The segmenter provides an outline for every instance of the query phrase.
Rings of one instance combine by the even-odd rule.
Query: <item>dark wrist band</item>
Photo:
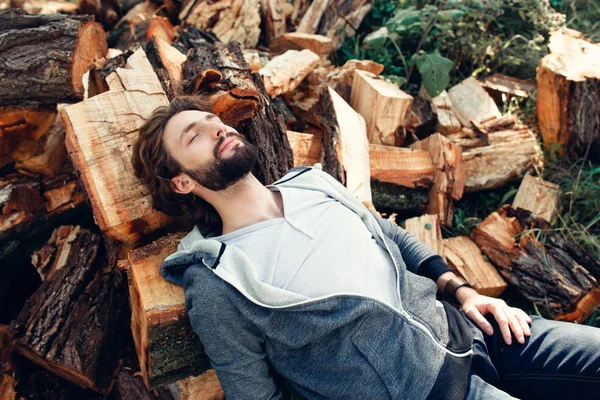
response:
[[[444,298],[454,300],[456,295],[457,290],[462,287],[466,287],[473,288],[470,284],[463,279],[457,276],[455,276],[446,282],[444,289]]]

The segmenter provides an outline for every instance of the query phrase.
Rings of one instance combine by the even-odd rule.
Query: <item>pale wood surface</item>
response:
[[[526,172],[531,171],[539,161],[539,152],[535,135],[527,129],[494,132],[487,135],[490,145],[481,147],[473,148],[463,152],[462,157],[465,174],[465,192],[472,192],[500,187],[508,183],[519,179],[524,176]]]
[[[452,107],[452,103],[448,94],[445,90],[431,100],[432,109],[437,115],[437,128],[440,133],[446,135],[458,132],[461,130],[462,126],[455,113]]]
[[[283,8],[286,3],[285,0],[261,0],[260,2],[263,21],[265,25],[267,41],[269,43],[283,35],[286,31],[286,21]]]
[[[176,400],[221,400],[225,399],[224,392],[219,382],[218,378],[214,369],[211,369],[198,376],[191,376],[189,377],[169,385],[171,392],[176,394]]]
[[[331,38],[327,37],[323,35],[311,34],[300,32],[289,32],[291,33],[286,33],[279,38],[271,42],[269,47],[272,52],[276,54],[281,54],[288,50],[295,50],[308,49],[319,55],[322,61],[330,54],[333,48]]]
[[[301,51],[293,50],[289,50],[283,54],[275,57],[266,65],[260,69],[260,73],[263,77],[266,91],[272,97],[285,93],[293,91],[300,83],[316,66],[319,61],[319,56],[310,50],[306,49]]]
[[[463,126],[470,127],[472,121],[481,124],[494,119],[502,117],[500,111],[492,98],[474,77],[469,77],[457,85],[451,88],[448,92],[452,105],[457,117]]]
[[[194,0],[189,2],[180,10],[179,19],[183,22],[192,25],[199,29],[210,30],[224,43],[228,43],[232,41],[238,41],[244,47],[255,47],[258,42],[260,34],[260,0],[219,0],[215,1],[203,0]]]
[[[330,98],[338,127],[338,156],[346,177],[345,186],[361,201],[367,201],[372,202],[370,184],[370,171],[369,148],[366,132],[366,125],[363,117],[355,111],[337,93],[334,89],[328,88]]]
[[[288,140],[292,149],[294,158],[294,166],[311,166],[320,161],[322,135],[296,132],[288,130],[287,133]]]
[[[434,178],[434,167],[431,156],[428,151],[374,144],[369,144],[371,178],[384,182],[394,183],[402,186],[411,187],[428,187],[432,185]]]
[[[296,31],[304,33],[315,34],[316,32],[322,16],[329,4],[331,0],[314,0],[310,5],[304,14],[300,22],[296,28]]]
[[[481,81],[481,85],[487,89],[514,96],[523,97],[527,97],[535,90],[536,86],[534,82],[529,81],[516,78],[497,73],[488,77],[487,77]]]
[[[405,134],[402,129],[411,110],[413,97],[402,91],[395,85],[365,71],[355,70],[350,102],[351,106],[364,117],[367,125],[367,134],[369,142],[377,144],[396,145],[401,145],[404,140]]]
[[[552,224],[557,216],[560,196],[560,192],[559,185],[535,177],[530,174],[526,174],[523,179],[512,204],[512,208],[522,208],[530,211]]]
[[[405,229],[414,236],[429,247],[433,252],[441,256],[445,263],[446,262],[446,258],[440,223],[437,215],[429,214],[425,214],[421,216],[408,219],[405,222]]]
[[[493,297],[497,297],[501,295],[506,288],[507,284],[493,265],[483,257],[481,250],[469,237],[461,236],[442,240],[448,265],[474,288],[480,294]]]
[[[465,183],[465,177],[466,171],[463,165],[462,158],[462,148],[440,134],[436,133],[423,140],[413,143],[410,148],[424,150],[430,153],[435,172],[434,175],[434,182],[429,191],[429,202],[426,209],[427,213],[432,214],[437,214],[441,224],[448,226],[452,226],[454,211],[453,200],[458,200],[462,197]]]
[[[169,219],[163,214],[153,209],[151,203],[151,196],[135,177],[131,163],[131,146],[137,136],[138,129],[155,108],[168,104],[168,100],[157,78],[142,49],[138,49],[127,61],[127,68],[119,68],[106,79],[110,90],[75,104],[67,106],[60,112],[66,127],[66,144],[74,164],[79,171],[90,200],[96,220],[101,229],[115,239],[126,242],[135,242],[141,235],[165,225]]]

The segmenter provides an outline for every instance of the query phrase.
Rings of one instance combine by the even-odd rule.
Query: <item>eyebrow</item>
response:
[[[183,138],[183,137],[187,132],[195,127],[200,121],[195,121],[193,122],[192,122],[183,129],[180,135],[179,142],[181,142]],[[215,115],[216,114],[210,113],[205,116],[204,121],[206,121],[209,119],[219,118]]]

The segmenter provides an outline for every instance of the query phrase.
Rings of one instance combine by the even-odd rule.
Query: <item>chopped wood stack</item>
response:
[[[384,66],[369,60],[351,60],[336,68],[328,58],[358,26],[373,5],[366,0],[301,0],[290,3],[281,0],[79,1],[77,5],[24,2],[24,9],[60,11],[66,14],[29,14],[22,10],[0,11],[0,28],[6,40],[0,41],[0,72],[10,84],[0,88],[0,260],[18,251],[20,240],[46,230],[45,245],[37,245],[31,263],[43,281],[6,330],[8,353],[15,351],[43,368],[32,374],[40,381],[60,376],[81,388],[90,397],[132,398],[127,392],[151,399],[175,397],[181,399],[223,399],[223,392],[186,314],[183,289],[161,279],[158,266],[176,247],[186,224],[154,209],[148,192],[133,175],[130,150],[141,125],[153,110],[182,94],[206,96],[216,114],[259,148],[259,161],[254,173],[265,185],[279,179],[291,166],[320,164],[365,204],[374,203],[375,209],[407,216],[406,227],[439,254],[480,293],[498,297],[509,282],[553,318],[581,321],[599,301],[599,264],[562,238],[551,236],[544,244],[526,231],[556,218],[559,195],[557,187],[525,174],[534,170],[539,158],[535,135],[510,115],[501,115],[492,95],[526,96],[531,87],[507,77],[490,77],[481,83],[472,77],[432,98],[423,89],[414,98],[380,76]],[[455,203],[467,192],[497,188],[524,178],[513,205],[538,214],[521,219],[522,211],[505,209],[483,222],[470,238],[443,239],[441,226],[452,226]],[[543,61],[538,75],[553,73],[559,83],[550,94],[560,99],[561,115],[583,110],[585,94],[594,90],[598,77],[554,68],[555,62]],[[596,139],[580,136],[584,129],[595,132],[593,104],[585,115],[560,131],[577,150]],[[120,365],[124,319],[129,319],[140,376]],[[36,390],[18,387],[12,366],[1,369],[0,393],[35,397]],[[527,271],[532,259],[541,259],[544,251],[559,253],[551,280],[544,277],[542,269]],[[560,57],[559,47],[576,40],[583,58],[596,48],[571,33],[551,45],[553,57]],[[69,211],[83,208],[86,198],[104,241],[94,227],[80,226]],[[583,274],[580,281],[572,277],[573,271]],[[18,60],[17,69],[5,60]],[[118,268],[127,269],[127,282]],[[485,252],[500,273],[481,254]],[[552,299],[542,308],[541,298]],[[132,314],[127,313],[127,294]]]

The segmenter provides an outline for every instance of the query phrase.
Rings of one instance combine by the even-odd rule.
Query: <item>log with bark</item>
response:
[[[145,47],[146,54],[169,100],[171,100],[176,97],[182,92],[183,64],[187,57],[167,42],[159,38],[152,38]]]
[[[479,247],[467,236],[460,236],[443,240],[444,249],[447,262],[451,269],[465,280],[480,294],[493,297],[499,297],[507,287],[507,284],[493,265],[485,259]]]
[[[237,41],[244,47],[255,47],[258,42],[260,34],[260,0],[219,0],[215,1],[203,0],[184,0],[179,17],[183,26],[193,26],[202,30],[211,30],[222,41],[226,43]]]
[[[301,51],[293,50],[289,50],[283,54],[275,57],[264,66],[259,71],[264,80],[266,92],[272,97],[293,91],[300,83],[316,66],[319,61],[319,56],[310,50],[305,49]]]
[[[352,37],[356,34],[356,30],[360,25],[362,21],[371,9],[372,5],[369,1],[363,0],[315,0],[310,5],[304,14],[300,22],[296,28],[297,32],[313,34],[320,34],[331,38],[334,51],[339,49],[347,38]]]
[[[442,236],[441,227],[437,215],[429,214],[425,214],[423,215],[405,220],[405,229],[414,236],[421,242],[428,246],[434,253],[442,257],[442,259],[446,262],[445,250]]]
[[[118,68],[107,77],[107,84],[110,90],[92,97],[82,102],[65,107],[61,112],[66,128],[66,144],[75,168],[79,171],[99,227],[111,237],[123,242],[134,243],[144,235],[166,225],[171,219],[154,209],[151,203],[151,196],[135,177],[131,163],[131,147],[137,136],[138,129],[155,108],[168,104],[168,100],[155,74],[142,49],[139,49],[126,60],[126,68]]]
[[[367,136],[370,143],[394,146],[401,146],[404,141],[406,134],[405,127],[407,118],[411,110],[413,97],[402,91],[395,85],[365,71],[355,70],[351,94],[350,105],[365,118],[367,129]]]
[[[301,50],[306,49],[310,50],[319,56],[321,63],[325,61],[333,49],[332,40],[326,36],[299,32],[290,32],[284,34],[277,39],[270,42],[269,48],[274,55],[282,54],[289,50]]]
[[[89,16],[68,16],[57,14],[47,14],[31,15],[19,9],[10,9],[0,12],[0,30],[2,34],[0,45],[0,73],[7,84],[0,85],[0,102],[3,106],[14,105],[32,107],[43,105],[55,106],[58,102],[72,102],[82,100],[84,91],[82,77],[93,61],[104,57],[108,50],[104,29]]]
[[[175,29],[167,17],[152,15],[146,18],[132,22],[124,22],[115,29],[108,32],[107,37],[107,42],[109,46],[124,51],[133,47],[137,44],[143,46],[153,38],[158,38],[171,44],[175,37]]]
[[[123,15],[127,14],[137,3],[140,3],[144,0],[78,0],[78,13],[85,14],[94,15],[96,21],[101,22],[105,29],[109,30],[117,24]]]
[[[262,77],[256,73],[251,73],[250,67],[245,60],[238,42],[232,42],[228,44],[216,43],[203,49],[193,49],[183,65],[184,89],[185,93],[205,96],[211,101],[214,113],[220,117],[223,122],[233,127],[244,135],[249,142],[257,146],[259,150],[258,162],[254,171],[255,176],[264,184],[270,184],[283,175],[293,164],[292,152],[288,142],[282,118],[276,115],[264,85]]]
[[[402,215],[411,215],[423,211],[427,202],[427,192],[433,181],[434,170],[429,152],[382,145],[369,144],[369,156],[371,179],[370,184],[371,188],[372,202],[377,209],[402,213]],[[288,138],[294,154],[294,165],[313,165],[318,162],[322,162],[323,155],[321,151],[322,135],[302,133],[287,131]]]
[[[517,209],[505,205],[497,212],[492,213],[472,232],[471,237],[479,247],[497,267],[504,278],[528,299],[534,302],[537,308],[543,315],[554,319],[581,322],[585,321],[600,304],[600,287],[597,282],[600,277],[600,263],[592,254],[569,242],[557,233],[550,230],[548,222],[525,210]]]
[[[284,0],[261,0],[260,5],[262,16],[262,18],[265,29],[266,42],[269,44],[286,33],[286,22],[283,9],[285,2]]]
[[[142,375],[146,384],[151,388],[179,380],[191,375],[198,375],[211,367],[205,354],[198,336],[193,332],[185,309],[183,289],[166,281],[160,276],[159,267],[166,257],[175,251],[183,234],[176,235],[170,234],[148,245],[129,252],[128,257],[129,267],[128,271],[130,299],[132,313],[131,326]]]
[[[570,155],[600,157],[600,74],[599,70],[600,60],[600,44],[595,44],[583,38],[580,32],[569,29],[555,31],[550,37],[549,46],[550,53],[541,60],[537,69],[537,98],[536,109],[540,130],[545,148],[550,150],[556,145],[561,145],[561,151],[566,151]]]
[[[221,400],[225,399],[225,395],[217,377],[215,370],[211,369],[198,376],[192,376],[168,385],[169,388],[178,400]]]
[[[322,139],[323,169],[343,184],[361,201],[371,202],[369,147],[366,132],[366,126],[364,118],[354,110],[331,87],[326,91],[322,92],[317,107],[318,122],[323,134]]]
[[[15,349],[19,353],[48,370],[84,388],[90,388],[102,394],[107,394],[111,388],[117,367],[125,316],[123,310],[126,305],[125,280],[122,274],[107,264],[100,235],[81,229],[73,241],[65,263],[50,279],[45,281],[29,299],[18,316],[10,325],[9,332],[15,340]]]
[[[516,78],[497,73],[487,77],[481,81],[481,85],[488,91],[498,105],[510,100],[511,97],[515,97],[526,98],[530,96],[536,88],[535,82]]]
[[[465,192],[472,192],[501,187],[511,182],[518,181],[528,172],[533,171],[539,160],[539,152],[535,135],[528,128],[499,131],[487,135],[488,146],[477,147],[464,151],[462,155],[463,167],[465,171]]]
[[[453,201],[458,200],[462,197],[465,185],[466,177],[465,178],[466,170],[463,164],[461,148],[453,143],[442,135],[438,133],[423,140],[413,143],[410,147],[414,149],[424,150],[430,153],[435,172],[433,185],[429,188],[429,202],[426,209],[427,213],[432,214],[437,214],[442,225],[451,226],[453,221],[454,211]]]
[[[537,216],[544,219],[552,224],[555,220],[558,213],[560,202],[560,192],[559,185],[535,177],[530,174],[526,174],[523,179],[512,204],[512,208],[521,208],[530,211]]]

